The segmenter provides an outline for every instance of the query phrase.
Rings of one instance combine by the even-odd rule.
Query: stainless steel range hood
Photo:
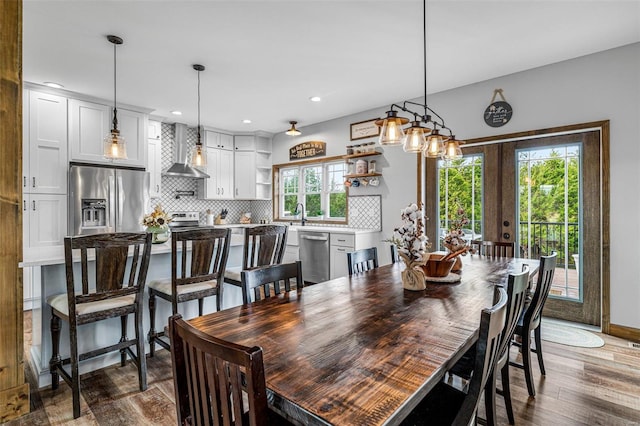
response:
[[[183,124],[177,123],[175,125],[174,160],[174,164],[165,171],[162,175],[177,177],[200,178],[209,178],[209,175],[189,165],[188,160],[189,151],[187,145],[187,126]]]

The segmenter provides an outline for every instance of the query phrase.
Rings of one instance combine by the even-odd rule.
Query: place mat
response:
[[[541,324],[541,338],[544,340],[570,346],[592,348],[603,346],[605,343],[603,339],[595,334],[579,328],[560,324],[554,322],[544,321]]]
[[[429,282],[438,283],[456,283],[460,281],[462,277],[458,274],[453,273],[449,273],[447,276],[443,277],[433,277],[427,276],[425,277],[425,281]]]

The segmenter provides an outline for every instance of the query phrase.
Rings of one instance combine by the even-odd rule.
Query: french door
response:
[[[591,130],[565,134],[517,138],[468,145],[463,151],[464,158],[450,162],[429,160],[426,164],[426,209],[428,217],[439,219],[429,221],[427,231],[432,241],[437,241],[447,228],[453,211],[460,207],[464,209],[471,224],[465,232],[470,238],[497,241],[514,241],[518,257],[535,258],[556,252],[559,259],[550,295],[545,308],[545,315],[562,319],[593,325],[601,325],[603,237],[601,144],[599,131]]]

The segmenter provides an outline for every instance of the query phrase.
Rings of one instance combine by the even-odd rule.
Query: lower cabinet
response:
[[[63,240],[67,232],[67,195],[63,194],[23,194],[23,248],[63,245]]]
[[[348,275],[347,253],[355,250],[354,246],[330,246],[330,278],[333,279],[344,276]]]
[[[289,229],[287,237],[287,245],[285,246],[285,250],[283,258],[282,263],[291,263],[300,260],[299,253],[298,233],[297,230]]]
[[[376,246],[379,239],[379,233],[375,232],[348,232],[340,233],[332,231],[330,235],[330,278],[333,279],[348,275],[348,268],[347,253],[357,250]]]

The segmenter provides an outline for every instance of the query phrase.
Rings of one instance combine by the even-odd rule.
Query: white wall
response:
[[[611,324],[640,328],[640,276],[634,266],[640,257],[640,185],[640,54],[640,42],[627,46],[482,82],[429,96],[429,104],[441,115],[460,138],[467,139],[595,121],[610,120],[610,190]],[[415,199],[415,159],[398,147],[381,148],[385,153],[381,165],[384,174],[380,188],[354,188],[351,193],[381,193],[383,206],[383,235],[390,236],[394,227],[399,225],[399,209]],[[342,155],[349,144],[349,123],[382,116],[387,106],[377,109],[301,128],[303,135],[295,138],[277,134],[274,140],[274,164],[288,162],[288,149],[298,143],[310,140],[321,140],[327,142],[327,155]],[[484,123],[483,113],[497,87],[501,89],[514,110],[512,120],[502,128],[492,129]],[[381,254],[388,258],[387,250],[381,250]]]

